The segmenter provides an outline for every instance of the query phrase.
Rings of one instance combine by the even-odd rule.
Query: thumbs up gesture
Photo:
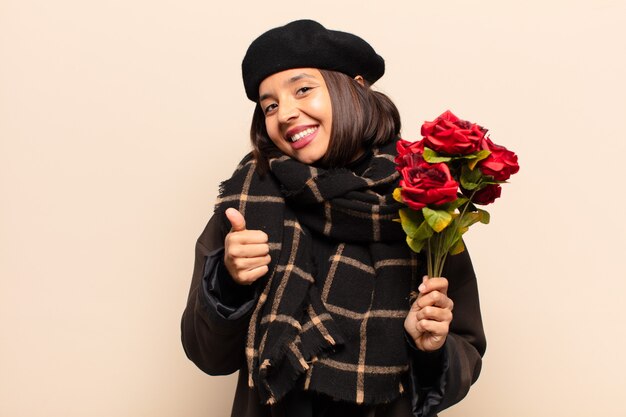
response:
[[[247,230],[245,220],[242,214],[234,208],[230,208],[225,211],[226,216],[231,224],[231,231],[225,236],[225,250],[224,261],[227,269],[233,280],[239,284],[246,285],[250,285],[268,272],[268,265],[271,260],[269,253],[268,235],[260,230]]]

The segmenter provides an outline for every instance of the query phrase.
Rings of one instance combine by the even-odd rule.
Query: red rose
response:
[[[490,151],[491,153],[487,158],[479,162],[478,166],[479,166],[483,174],[491,176],[497,181],[505,181],[510,178],[511,175],[517,173],[519,170],[518,159],[515,153],[508,150],[504,147],[493,143],[489,138],[485,137],[482,143],[482,148]]]
[[[399,172],[405,167],[414,164],[412,155],[416,154],[422,156],[424,148],[423,141],[410,142],[402,139],[399,139],[396,143],[397,156],[395,157],[396,168]]]
[[[439,205],[453,201],[457,198],[458,183],[452,177],[447,165],[443,163],[429,164],[422,159],[421,155],[415,154],[405,156],[407,164],[401,171],[402,177],[400,181],[401,193],[404,203],[411,208],[418,210],[428,205]]]
[[[421,132],[426,146],[438,153],[450,155],[466,155],[480,150],[481,141],[487,130],[478,125],[462,120],[461,120],[448,110],[431,122],[426,122],[422,125]]]
[[[494,202],[501,194],[501,186],[498,184],[490,184],[479,190],[473,195],[472,202],[476,204],[482,205],[486,205]],[[466,196],[469,192],[465,192]]]
[[[422,141],[417,141],[413,142],[407,141],[403,139],[399,139],[396,143],[396,149],[399,156],[403,156],[407,154],[414,153],[419,153],[419,154],[423,153],[424,146]]]

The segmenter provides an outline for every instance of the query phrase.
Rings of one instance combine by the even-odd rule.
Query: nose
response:
[[[284,123],[288,122],[298,117],[299,115],[299,110],[296,101],[290,98],[288,98],[280,101],[278,108],[278,118],[279,122]]]

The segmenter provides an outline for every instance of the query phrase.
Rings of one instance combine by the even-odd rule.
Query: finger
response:
[[[448,298],[446,294],[438,291],[433,291],[426,294],[421,294],[416,301],[420,309],[422,309],[428,306],[433,306],[441,308],[446,309],[452,310],[453,306],[452,299]]]
[[[244,271],[248,271],[260,267],[268,265],[272,258],[268,255],[264,256],[251,258],[235,258],[231,261],[237,271],[243,272]]]
[[[452,311],[449,309],[441,308],[432,306],[428,306],[421,309],[416,312],[416,320],[429,320],[441,322],[451,322],[453,317]]]
[[[422,294],[428,293],[432,291],[438,291],[447,294],[448,286],[448,281],[445,277],[440,277],[430,278],[424,277],[422,284],[418,287],[418,291]]]
[[[269,245],[266,243],[252,243],[244,244],[229,242],[228,245],[228,255],[234,258],[238,257],[245,258],[251,258],[264,256],[269,254]]]
[[[243,216],[240,212],[233,208],[228,208],[225,212],[225,214],[231,224],[231,231],[241,231],[245,230],[245,220]]]
[[[416,324],[416,328],[418,332],[423,333],[428,333],[435,336],[446,336],[449,332],[449,322],[442,322],[431,320],[419,320]]]
[[[266,274],[269,270],[268,266],[264,265],[247,271],[242,271],[238,276],[237,282],[244,285],[248,285],[253,283],[260,278]]]
[[[234,245],[239,244],[243,245],[254,244],[267,244],[268,240],[268,235],[264,232],[260,230],[244,230],[240,231],[234,231],[228,234],[225,241],[227,245]]]

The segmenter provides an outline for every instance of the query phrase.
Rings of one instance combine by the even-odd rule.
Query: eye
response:
[[[305,94],[311,90],[312,90],[313,87],[305,86],[304,87],[300,87],[297,91],[298,96],[299,95],[301,95]]]
[[[265,107],[264,108],[263,110],[265,115],[266,115],[274,110],[277,106],[277,104],[276,103],[272,103]]]

